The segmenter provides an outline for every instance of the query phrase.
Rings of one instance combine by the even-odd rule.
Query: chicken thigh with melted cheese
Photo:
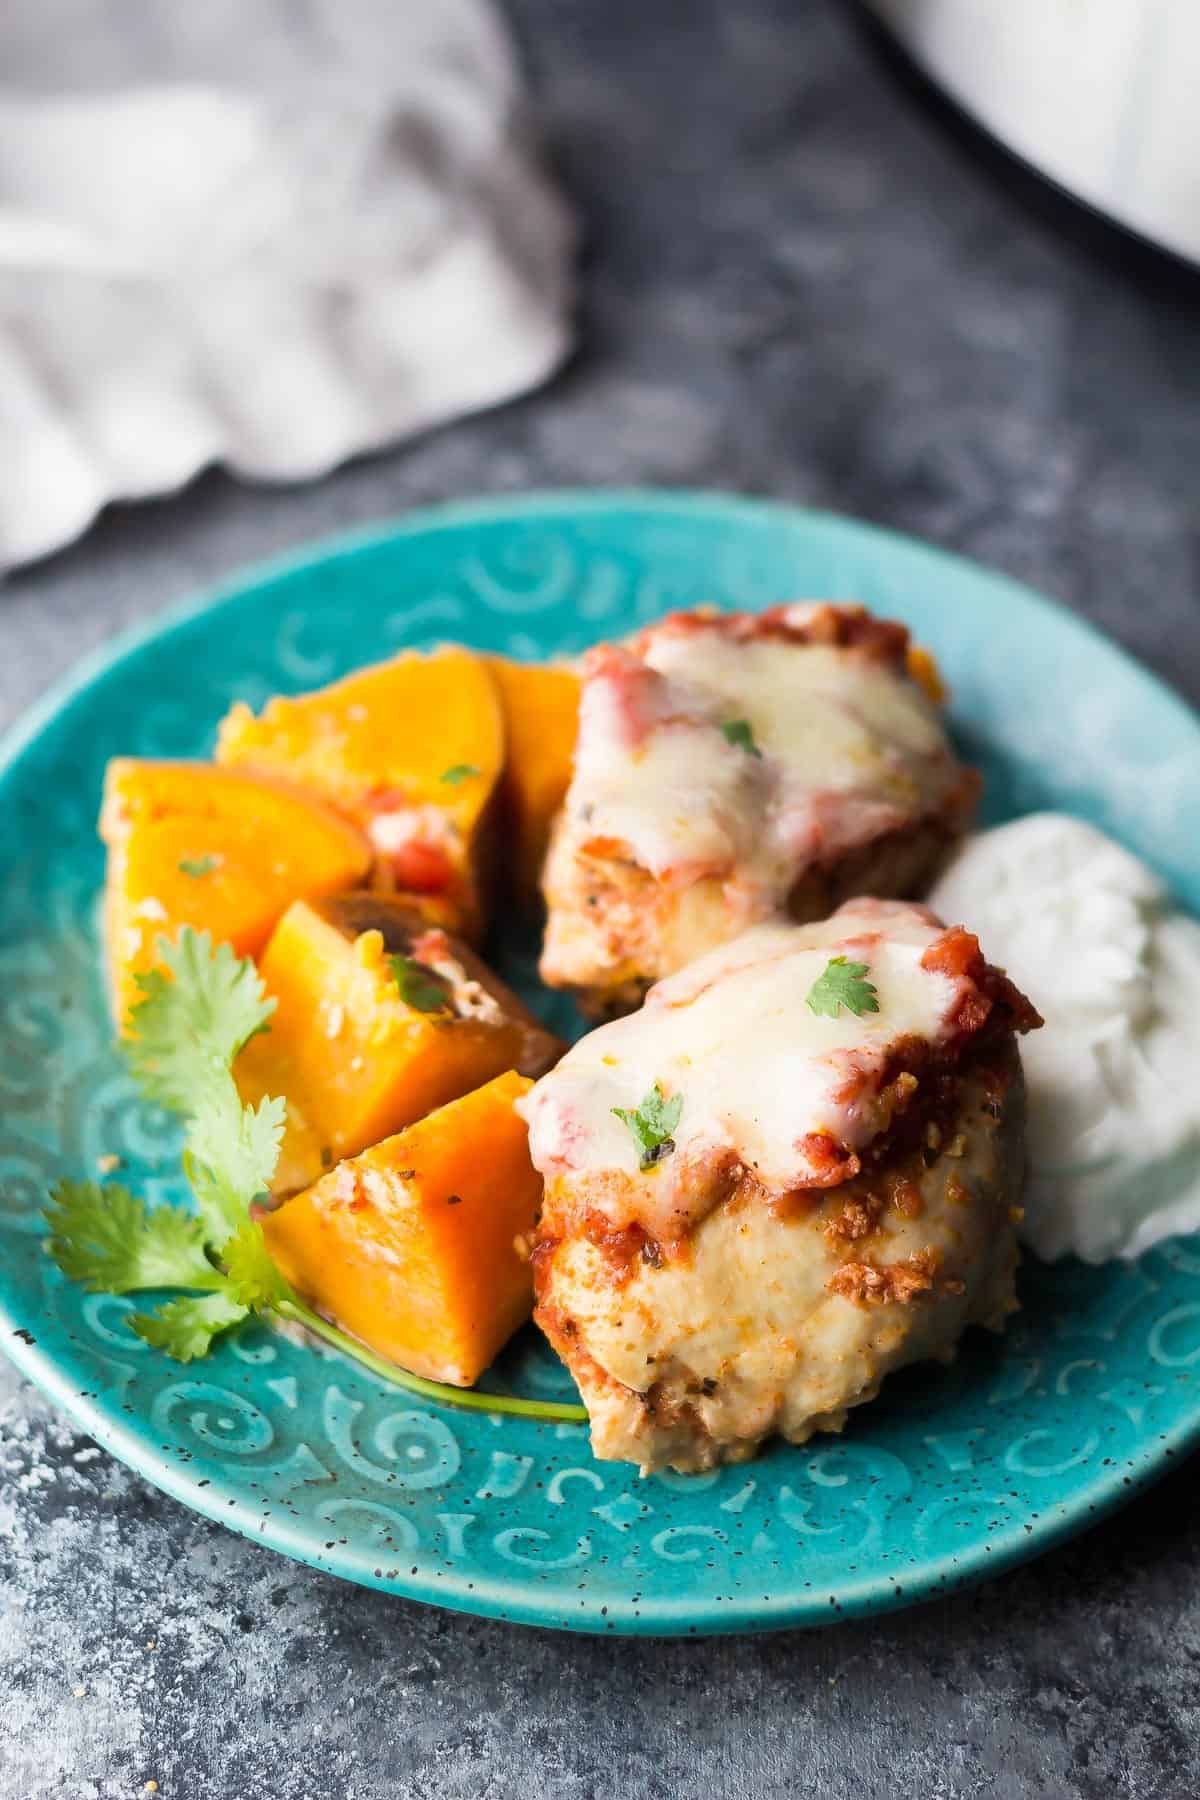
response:
[[[923,907],[859,898],[818,924],[760,924],[651,989],[641,1010],[585,1036],[521,1103],[546,1194],[534,1254],[538,1322],[571,1369],[588,1408],[596,1456],[693,1471],[746,1457],[773,1431],[800,1443],[817,1429],[840,1430],[849,1408],[873,1397],[888,1371],[924,1357],[949,1358],[967,1324],[1001,1326],[1014,1305],[1015,1221],[1023,1177],[1023,1094],[1016,1035],[1041,1023],[1031,1006],[961,928],[946,929]]]
[[[859,606],[783,605],[760,614],[676,613],[624,644],[600,646],[586,656],[573,777],[543,873],[548,920],[540,973],[550,986],[571,988],[592,1015],[629,1010],[650,984],[758,922],[784,912],[801,921],[818,918],[852,894],[909,895],[920,891],[974,809],[978,777],[955,761],[922,663],[903,626],[874,618]]]

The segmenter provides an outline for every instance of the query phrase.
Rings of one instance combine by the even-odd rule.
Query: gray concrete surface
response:
[[[829,0],[512,0],[559,160],[589,229],[581,352],[551,390],[295,492],[250,491],[214,473],[174,500],[110,513],[79,547],[0,586],[0,716],[12,717],[89,645],[245,561],[430,498],[551,483],[642,481],[731,487],[837,507],[919,532],[1028,579],[1103,625],[1195,700],[1200,696],[1200,282],[1148,257],[1054,201],[923,103]],[[0,1797],[162,1795],[172,1800],[438,1800],[444,1796],[584,1800],[878,1796],[1188,1800],[1200,1792],[1200,1537],[1194,1518],[1195,1463],[1082,1540],[1007,1579],[916,1612],[806,1636],[677,1644],[591,1642],[474,1622],[351,1589],[270,1556],[179,1509],[77,1437],[7,1371],[0,1372]]]

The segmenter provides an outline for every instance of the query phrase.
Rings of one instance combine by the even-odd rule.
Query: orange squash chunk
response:
[[[173,938],[185,923],[230,943],[239,955],[258,955],[285,908],[298,896],[323,897],[365,879],[371,853],[361,833],[326,805],[282,784],[193,763],[145,761],[125,757],[108,764],[99,833],[108,846],[105,922],[113,1011],[120,1029],[140,996],[135,975],[158,965],[158,938]]]
[[[533,1083],[509,1071],[337,1168],[262,1220],[268,1250],[288,1280],[316,1309],[388,1359],[419,1375],[465,1387],[474,1383],[531,1311],[533,1295],[528,1245],[541,1200],[542,1184],[529,1159],[526,1126],[513,1107]]]
[[[475,940],[483,929],[494,844],[494,797],[504,764],[504,724],[496,686],[484,661],[463,648],[443,648],[428,654],[406,652],[385,663],[366,668],[322,690],[296,698],[273,697],[258,718],[244,703],[236,704],[219,727],[217,759],[224,766],[250,769],[293,780],[337,807],[365,831],[375,851],[379,886],[442,896],[453,905],[458,929]]]
[[[429,922],[417,905],[389,896],[362,893],[288,909],[260,961],[264,983],[277,1004],[267,1032],[252,1039],[238,1058],[235,1073],[244,1101],[257,1103],[265,1094],[285,1097],[288,1122],[273,1184],[277,1194],[295,1193],[330,1167],[511,1068],[536,1076],[556,1062],[564,1048],[464,944]]]
[[[551,825],[562,805],[571,776],[578,723],[580,679],[566,666],[526,664],[491,656],[489,664],[503,702],[507,737],[507,758],[502,786],[507,812],[515,834],[511,871],[515,888],[527,901],[536,901]]]

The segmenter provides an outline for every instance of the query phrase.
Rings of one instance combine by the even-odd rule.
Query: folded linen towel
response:
[[[571,216],[536,159],[511,42],[486,0],[206,0],[203,7],[163,6],[160,0],[9,0],[0,11],[0,568],[44,553],[72,539],[109,499],[163,493],[218,459],[246,476],[292,481],[320,474],[351,455],[514,395],[545,378],[570,347]]]

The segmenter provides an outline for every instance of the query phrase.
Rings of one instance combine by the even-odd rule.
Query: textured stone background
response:
[[[0,716],[12,716],[88,645],[248,560],[431,498],[552,483],[685,482],[787,496],[896,524],[1008,569],[1095,619],[1191,696],[1200,698],[1200,283],[1091,224],[946,123],[863,39],[832,0],[512,0],[562,170],[588,226],[583,344],[575,364],[545,393],[294,493],[251,491],[212,474],[174,501],[111,513],[78,548],[0,587]],[[906,1615],[805,1636],[679,1644],[578,1641],[438,1614],[340,1585],[257,1550],[150,1490],[72,1432],[6,1370],[0,1372],[0,1798],[135,1796],[150,1779],[169,1800],[688,1797],[1147,1797],[1190,1800],[1200,1791],[1200,1536],[1194,1521],[1195,1463],[1076,1544],[1000,1582]]]

